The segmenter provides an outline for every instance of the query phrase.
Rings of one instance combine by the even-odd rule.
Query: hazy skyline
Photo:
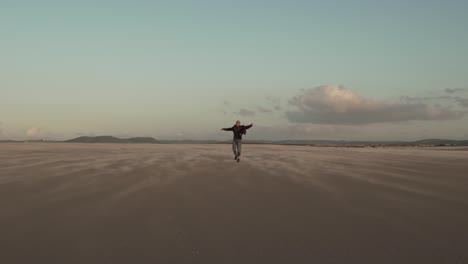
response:
[[[237,120],[256,125],[248,133],[248,139],[333,139],[356,140],[414,140],[426,138],[447,138],[468,139],[468,1],[462,1],[282,1],[86,1],[0,1],[0,95],[0,139],[67,139],[83,135],[150,136],[160,139],[224,139],[232,137],[230,133],[218,131],[222,127],[230,126]]]

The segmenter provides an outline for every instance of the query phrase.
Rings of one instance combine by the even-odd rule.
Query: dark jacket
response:
[[[246,130],[252,127],[252,125],[245,126],[243,125],[238,126],[234,125],[233,127],[229,128],[223,128],[223,130],[228,131],[233,131],[233,138],[236,139],[242,139],[242,135],[244,135],[246,134]]]

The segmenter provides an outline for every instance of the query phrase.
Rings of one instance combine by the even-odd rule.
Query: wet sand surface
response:
[[[229,145],[73,144],[52,143],[2,143],[0,149],[0,263],[468,263],[468,153],[467,149],[391,148],[325,148],[298,146],[244,145],[240,164],[233,161]]]

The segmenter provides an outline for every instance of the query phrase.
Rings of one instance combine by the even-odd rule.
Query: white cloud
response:
[[[459,105],[463,107],[468,108],[468,98],[466,98],[456,97],[455,100]]]
[[[268,104],[272,105],[272,108],[277,111],[281,111],[282,110],[281,103],[281,98],[273,96],[268,96],[265,99],[270,103]]]
[[[244,108],[241,108],[239,112],[237,113],[235,114],[237,114],[244,117],[248,117],[255,116],[255,112]]]
[[[299,124],[293,125],[265,126],[261,125],[255,126],[251,130],[250,129],[246,138],[251,139],[281,140],[296,139],[303,139],[307,140],[314,139],[349,139],[352,135],[356,134],[354,128],[349,126],[329,125],[300,124]]]
[[[259,106],[257,107],[258,111],[258,112],[263,113],[269,113],[274,112],[270,109],[268,109],[261,106]]]
[[[30,128],[26,131],[26,135],[29,137],[38,137],[43,134],[43,129],[41,128],[36,127],[32,127]]]
[[[293,98],[290,103],[298,109],[286,112],[286,115],[289,121],[295,123],[336,124],[354,125],[391,122],[397,122],[417,120],[448,120],[462,118],[467,112],[456,111],[449,107],[445,107],[438,105],[432,105],[422,102],[410,103],[406,102],[392,103],[365,98],[350,89],[338,86],[325,85],[317,87],[313,89],[307,89],[300,95]]]
[[[400,99],[401,102],[410,104],[413,103],[428,103],[432,102],[449,101],[453,101],[454,99],[454,97],[450,96],[431,96],[421,97],[405,96],[401,96]]]
[[[446,87],[445,92],[451,94],[462,92],[468,92],[468,88],[447,88]]]

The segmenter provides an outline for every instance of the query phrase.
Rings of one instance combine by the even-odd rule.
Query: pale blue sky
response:
[[[253,138],[407,139],[426,137],[468,138],[465,113],[468,108],[455,101],[467,97],[468,77],[468,1],[370,1],[80,1],[0,1],[0,138],[38,138],[64,139],[80,135],[153,136],[157,138],[227,138],[231,136],[217,131],[239,119],[246,123],[254,122],[257,129],[248,134]],[[387,104],[399,103],[400,96],[424,97],[448,95],[443,89],[461,88],[460,93],[451,94],[453,101],[424,101],[422,104],[448,107],[457,113],[448,117],[418,115],[390,122],[383,115],[381,123],[374,119],[368,124],[341,124],[334,121],[317,123],[310,116],[299,122],[288,117],[287,112],[296,111],[298,106],[287,103],[295,96],[307,96],[301,89],[312,89],[324,85],[340,85],[366,99],[383,101]],[[280,98],[281,110],[261,114],[258,106],[271,110],[275,105],[266,100],[267,96]],[[242,109],[256,112],[250,116],[238,114]],[[358,107],[350,110],[352,118],[363,109]],[[313,115],[317,113],[306,109],[304,115]]]

